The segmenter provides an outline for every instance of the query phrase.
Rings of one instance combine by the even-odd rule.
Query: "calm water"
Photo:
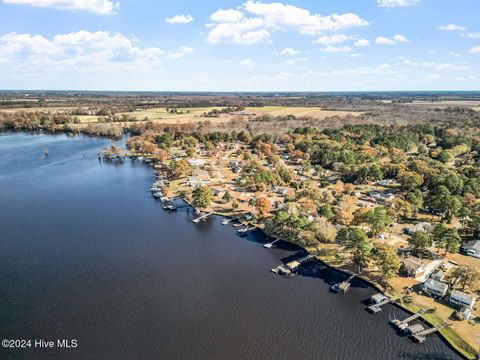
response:
[[[23,134],[2,134],[0,142],[0,339],[78,339],[78,348],[68,350],[0,350],[0,359],[335,359],[460,359],[437,336],[431,336],[422,346],[399,336],[388,324],[388,316],[407,317],[400,310],[388,305],[381,314],[373,315],[365,311],[365,301],[375,291],[359,283],[354,283],[350,292],[343,296],[330,293],[328,287],[339,275],[318,265],[307,268],[301,275],[286,279],[272,274],[270,269],[299,251],[294,249],[263,249],[261,234],[252,234],[246,239],[237,236],[232,226],[222,226],[218,217],[198,225],[191,223],[192,215],[186,208],[174,214],[165,212],[150,196],[149,187],[153,179],[151,170],[142,164],[128,162],[120,166],[99,162],[94,155],[110,141],[104,139],[58,136],[34,136]],[[43,147],[48,147],[50,155],[46,159],[42,154]]]

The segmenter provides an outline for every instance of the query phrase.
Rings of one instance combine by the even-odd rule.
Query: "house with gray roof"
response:
[[[475,257],[480,258],[480,240],[475,240],[465,243],[462,247],[462,251],[468,255],[471,256]]]
[[[422,287],[422,290],[429,295],[433,297],[440,298],[444,297],[446,294],[448,290],[448,285],[434,279],[430,278],[431,279],[426,280]]]
[[[468,294],[457,290],[453,290],[450,295],[450,297],[449,302],[453,305],[459,306],[461,307],[465,306],[471,309],[472,309],[476,301],[477,297],[471,294]]]

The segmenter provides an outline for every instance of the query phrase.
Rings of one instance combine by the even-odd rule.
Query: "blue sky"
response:
[[[480,2],[475,0],[320,0],[275,2],[251,0],[240,1],[86,0],[0,0],[0,89],[52,89],[186,91],[353,91],[376,90],[480,90]]]

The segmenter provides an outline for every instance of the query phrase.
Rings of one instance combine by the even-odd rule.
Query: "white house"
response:
[[[429,276],[440,264],[442,260],[436,260],[420,259],[416,257],[409,257],[404,259],[402,265],[401,269],[404,274],[409,277],[412,277],[421,282],[424,282]]]
[[[439,281],[429,278],[423,285],[422,290],[426,293],[433,297],[436,297],[441,298],[445,296],[448,290],[448,285]]]
[[[450,295],[450,297],[449,301],[452,305],[461,306],[459,307],[465,306],[468,308],[472,309],[476,301],[476,296],[462,292],[457,290],[453,290]]]
[[[191,166],[204,166],[206,164],[206,160],[194,158],[190,159],[188,161]]]

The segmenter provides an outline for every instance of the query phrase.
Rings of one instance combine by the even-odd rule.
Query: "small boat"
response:
[[[162,198],[161,196],[161,201],[164,202],[169,202],[170,201],[169,197],[165,196],[163,196]]]
[[[160,192],[155,192],[154,194],[153,192],[153,197],[156,198],[160,198],[164,195]]]
[[[223,225],[227,225],[229,222],[230,221],[226,218],[224,218],[224,220],[220,223]]]

